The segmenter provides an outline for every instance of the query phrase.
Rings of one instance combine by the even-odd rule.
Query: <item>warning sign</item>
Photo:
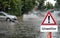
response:
[[[58,27],[56,22],[53,17],[51,13],[50,14],[49,10],[45,17],[43,21],[42,22],[40,29],[41,32],[57,32],[58,31]]]

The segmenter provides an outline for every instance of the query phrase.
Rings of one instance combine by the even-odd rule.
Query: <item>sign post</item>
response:
[[[58,27],[57,24],[55,20],[49,10],[45,16],[44,21],[43,19],[42,23],[40,27],[40,31],[43,32],[47,32],[47,38],[52,38],[52,32],[57,32],[58,31]]]
[[[46,38],[52,38],[52,32],[47,32],[47,34]]]

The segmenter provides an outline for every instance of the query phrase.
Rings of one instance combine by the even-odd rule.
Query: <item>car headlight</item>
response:
[[[16,19],[17,19],[17,17],[13,17]]]

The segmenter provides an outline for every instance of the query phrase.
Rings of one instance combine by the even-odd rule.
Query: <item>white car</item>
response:
[[[13,15],[10,15],[6,13],[1,11],[0,14],[0,20],[12,21],[18,20],[17,19],[17,17]]]

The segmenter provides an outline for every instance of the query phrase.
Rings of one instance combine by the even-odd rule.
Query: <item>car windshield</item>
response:
[[[1,12],[5,15],[9,15],[7,13],[3,12]]]

